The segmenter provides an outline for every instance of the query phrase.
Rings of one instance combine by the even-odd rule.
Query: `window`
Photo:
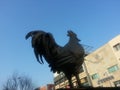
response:
[[[115,87],[120,87],[120,80],[116,81],[114,83]]]
[[[108,72],[111,73],[117,71],[119,69],[118,65],[115,65],[113,66],[109,68],[108,67]]]
[[[80,69],[80,73],[84,72],[83,65]]]
[[[80,79],[81,83],[88,82],[87,77],[82,78]]]
[[[96,73],[91,76],[93,80],[99,78],[99,75]]]
[[[65,76],[63,72],[62,72],[59,74],[61,78]]]
[[[81,84],[84,86],[89,86],[89,84],[87,78],[88,77],[83,77],[85,78],[81,78]]]
[[[117,44],[113,46],[113,47],[115,51],[119,51],[120,49],[120,43],[117,43]]]

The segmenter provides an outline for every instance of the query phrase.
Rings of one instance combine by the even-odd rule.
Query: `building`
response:
[[[34,90],[54,90],[54,84],[47,84],[47,85],[40,87],[39,87]]]
[[[85,57],[85,61],[82,66],[83,66],[83,69],[81,69],[81,73],[79,74],[81,82],[83,86],[102,87],[116,87],[120,86],[120,35],[117,36],[108,42],[104,45],[99,48]],[[65,78],[64,74],[60,73],[59,75],[55,76],[54,80],[55,84],[55,88],[63,88],[67,87],[68,83],[67,79]],[[76,87],[75,81],[76,83],[75,77],[73,77],[73,82]]]
[[[62,88],[69,88],[69,84],[67,79],[64,74],[64,73],[61,72],[61,73],[55,76],[54,79],[55,89]],[[80,75],[81,82],[83,86],[89,86],[89,83],[88,82],[86,73],[83,69],[83,67],[80,71],[79,77]],[[72,81],[75,87],[77,87],[76,80],[76,78],[74,77],[72,77]]]

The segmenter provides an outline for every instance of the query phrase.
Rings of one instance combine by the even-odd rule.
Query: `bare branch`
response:
[[[13,77],[10,77],[4,85],[3,88],[3,90],[34,90],[34,87],[31,79],[26,76],[19,76],[19,75],[15,73],[11,76]]]

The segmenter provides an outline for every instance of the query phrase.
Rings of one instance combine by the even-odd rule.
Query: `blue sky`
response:
[[[78,38],[82,40],[81,43],[87,45],[92,46],[94,50],[100,47],[119,34],[120,34],[120,0],[0,0],[0,42],[1,40],[0,47],[0,87],[2,87],[2,85],[5,81],[13,72],[17,72],[21,74],[21,73],[29,76],[32,78],[36,86],[40,86],[44,85],[48,83],[53,83],[53,75],[49,68],[47,62],[43,65],[41,65],[37,62],[30,44],[30,38],[29,40],[25,40],[25,36],[29,31],[34,30],[44,30],[53,34],[57,43],[63,46],[67,43],[68,39],[67,35],[67,30],[71,29],[72,30],[78,35]]]

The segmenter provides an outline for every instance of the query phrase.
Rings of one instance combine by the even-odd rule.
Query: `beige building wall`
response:
[[[120,43],[120,35],[116,37],[103,46],[98,49],[87,56],[85,58],[86,60],[85,61],[86,67],[91,78],[92,84],[95,87],[101,86],[106,87],[112,87],[116,86],[114,84],[114,82],[120,80],[120,69],[117,70],[113,72],[109,73],[108,69],[113,66],[117,65],[118,68],[120,68],[120,48],[117,52],[114,48],[114,46]],[[98,78],[94,79],[92,79],[92,75],[95,75],[93,74],[98,74],[99,76]],[[110,81],[109,79],[107,80],[108,77],[111,77]],[[99,81],[102,80],[104,81]]]
[[[83,64],[84,72],[80,73],[79,76],[81,80],[82,83],[86,82],[85,81],[84,77],[85,79],[87,76],[87,80],[90,86],[97,87],[101,86],[102,87],[115,87],[116,85],[120,85],[120,35],[117,36],[108,42],[107,43],[85,57],[85,62]],[[61,82],[62,86],[65,85],[63,82]],[[60,88],[62,88],[58,85],[55,86]],[[74,78],[73,81],[75,81]],[[117,46],[117,50],[116,48]],[[67,82],[66,80],[65,82]]]

